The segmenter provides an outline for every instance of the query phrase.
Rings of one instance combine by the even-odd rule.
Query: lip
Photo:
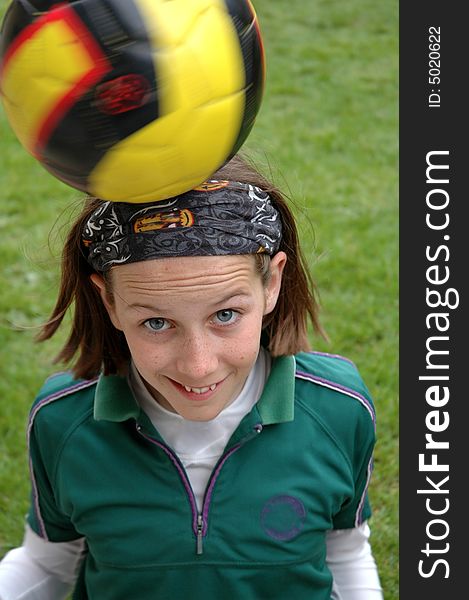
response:
[[[186,390],[185,386],[174,380],[168,378],[169,380],[177,390],[181,394],[186,398],[192,401],[201,401],[206,400],[216,394],[226,379],[226,378],[220,381],[215,384],[216,386],[214,390],[209,389],[205,392],[199,394],[195,392],[189,391]],[[188,386],[191,387],[200,387],[198,386]],[[208,386],[199,386],[202,387],[210,387]]]

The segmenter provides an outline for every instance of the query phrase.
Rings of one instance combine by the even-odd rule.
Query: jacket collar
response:
[[[293,420],[295,377],[295,356],[284,356],[273,359],[271,371],[262,394],[256,406],[264,425],[285,422]],[[95,394],[94,411],[94,419],[99,420],[104,420],[116,422],[122,422],[132,418],[137,419],[141,415],[141,410],[130,388],[126,377],[113,375],[109,376],[101,376],[98,381]]]
[[[98,381],[95,394],[94,409],[94,418],[97,420],[106,420],[116,422],[120,422],[125,421],[131,418],[137,418],[140,413],[140,408],[130,388],[126,377],[115,375],[101,376]]]
[[[295,356],[281,356],[273,359],[271,371],[260,399],[257,404],[257,408],[264,425],[292,421],[294,416],[295,371]]]

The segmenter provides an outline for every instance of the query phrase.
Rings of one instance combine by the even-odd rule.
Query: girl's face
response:
[[[242,255],[170,258],[144,261],[115,267],[112,272],[112,302],[106,293],[104,281],[99,275],[93,275],[92,280],[97,286],[114,326],[124,333],[135,365],[155,399],[164,407],[190,420],[205,421],[215,418],[223,408],[233,401],[242,388],[259,352],[263,316],[272,311],[277,301],[286,254],[278,252],[270,263],[271,276],[267,286],[263,284],[253,256]]]

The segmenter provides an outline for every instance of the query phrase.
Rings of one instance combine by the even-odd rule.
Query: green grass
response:
[[[266,47],[268,73],[266,90],[260,114],[244,149],[292,195],[299,219],[303,245],[320,291],[323,321],[331,343],[311,339],[316,349],[347,355],[357,364],[375,400],[378,422],[375,469],[370,491],[374,513],[371,521],[372,539],[386,600],[398,599],[398,334],[397,67],[398,5],[384,0],[274,0],[255,0]],[[19,145],[0,113],[0,290],[0,555],[21,541],[24,515],[28,508],[28,487],[25,428],[29,406],[43,379],[51,372],[51,360],[60,343],[60,338],[39,346],[33,343],[34,329],[48,314],[56,297],[58,240],[52,240],[54,252],[49,251],[49,231],[59,215],[62,228],[68,223],[67,207],[79,199],[79,194],[48,175]],[[0,1],[0,13],[7,3]]]

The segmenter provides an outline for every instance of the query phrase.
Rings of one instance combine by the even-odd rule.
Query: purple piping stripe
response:
[[[89,387],[95,383],[98,378],[97,377],[93,379],[80,382],[62,390],[60,390],[44,398],[36,405],[31,413],[29,421],[28,432],[28,440],[33,421],[38,411],[44,406],[60,398],[64,397],[82,389]]]
[[[32,485],[32,489],[34,509],[36,514],[40,531],[40,536],[47,541],[49,541],[44,522],[40,511],[39,502],[39,496],[36,482],[33,471],[33,467],[31,458],[30,457],[29,462],[30,476]]]
[[[362,516],[366,495],[370,481],[373,468],[373,458],[371,457],[368,465],[367,472],[367,479],[365,487],[357,510],[355,522],[355,526],[361,525],[362,521]]]
[[[207,532],[208,526],[208,515],[214,487],[219,474],[222,468],[226,461],[234,452],[240,448],[242,444],[241,443],[236,445],[228,451],[219,464],[211,479],[204,502],[202,515],[203,519],[203,526],[202,535],[205,536]]]
[[[296,371],[296,377],[306,380],[312,381],[319,384],[334,390],[340,391],[356,399],[365,406],[371,417],[374,425],[375,423],[375,414],[372,406],[368,400],[364,396],[357,392],[351,389],[323,378],[319,377],[300,371]]]
[[[355,366],[355,363],[351,360],[341,355],[328,353],[316,351],[309,351],[308,354],[335,358],[340,359],[354,366]]]
[[[27,440],[28,448],[29,450],[31,432],[35,416],[40,409],[46,405],[60,398],[79,390],[90,386],[94,384],[97,378],[82,382],[81,382],[70,387],[45,397],[36,405],[31,413],[27,430]],[[48,540],[45,524],[40,511],[39,500],[39,495],[31,458],[30,457],[29,464],[31,481],[34,500],[34,507],[40,530],[40,534],[44,539]]]
[[[171,451],[163,444],[152,438],[141,431],[140,430],[141,435],[146,439],[163,450],[171,460],[175,466],[181,478],[189,498],[190,503],[193,516],[193,529],[195,534],[197,535],[197,521],[198,513],[193,492],[186,475],[184,471]]]

